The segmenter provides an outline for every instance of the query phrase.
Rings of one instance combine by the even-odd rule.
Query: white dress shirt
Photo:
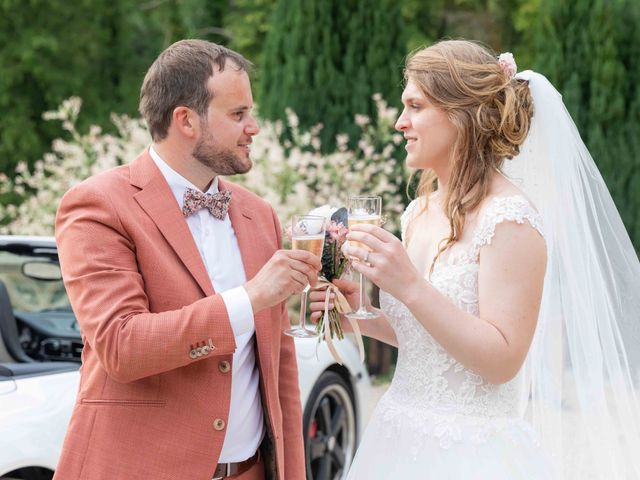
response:
[[[244,287],[246,276],[236,236],[228,214],[221,220],[216,219],[208,210],[203,208],[189,216],[186,220],[215,290],[224,300],[235,337],[237,347],[233,355],[231,399],[226,434],[218,463],[240,462],[250,458],[257,450],[262,440],[265,428],[259,386],[259,374],[255,360],[254,338],[255,328],[252,305]],[[149,151],[152,158],[162,173],[176,198],[179,208],[183,208],[183,196],[186,188],[199,189],[190,182],[173,170],[158,154],[151,145]],[[215,178],[207,193],[218,193],[218,178]]]

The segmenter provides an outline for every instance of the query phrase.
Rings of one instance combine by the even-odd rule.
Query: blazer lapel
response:
[[[238,243],[245,271],[246,279],[249,280],[255,276],[262,267],[262,259],[260,253],[260,237],[265,233],[258,231],[252,217],[253,215],[251,211],[247,206],[243,205],[240,192],[227,183],[219,180],[219,190],[232,190],[232,197],[228,212]]]
[[[231,190],[233,194],[228,213],[238,241],[247,280],[251,279],[257,274],[264,264],[264,258],[261,240],[267,232],[261,231],[253,217],[253,212],[243,199],[247,198],[242,190],[234,188],[232,184],[219,180],[219,190]],[[271,336],[274,321],[271,317],[272,309],[264,309],[254,314],[254,319],[256,331],[256,339],[260,361],[260,366],[265,369],[263,373],[272,373],[271,348],[272,343]],[[275,322],[278,326],[279,329],[279,322]]]
[[[133,196],[144,211],[149,215],[173,250],[197,282],[206,296],[215,294],[212,284],[192,235],[172,192],[164,177],[151,158],[147,150],[130,165],[131,177],[131,183],[142,189]]]

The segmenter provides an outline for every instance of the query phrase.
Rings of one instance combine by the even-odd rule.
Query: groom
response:
[[[314,280],[321,263],[307,251],[281,251],[281,227],[272,209],[265,201],[219,176],[246,173],[251,168],[250,145],[259,128],[251,112],[253,103],[248,72],[250,65],[240,54],[206,41],[188,40],[175,43],[160,54],[147,73],[141,89],[140,110],[149,126],[154,143],[131,163],[93,177],[68,191],[60,205],[56,221],[56,235],[64,279],[84,340],[80,387],[55,478],[61,480],[132,480],[199,480],[225,478],[248,480],[267,478],[297,480],[305,478],[301,411],[293,340],[281,333],[289,325],[284,300]]]

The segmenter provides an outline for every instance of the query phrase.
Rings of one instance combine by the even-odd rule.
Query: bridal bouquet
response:
[[[350,265],[349,259],[344,255],[342,247],[346,241],[346,236],[348,232],[347,223],[347,210],[343,208],[334,208],[327,205],[311,210],[310,215],[324,216],[328,220],[322,257],[321,286],[334,280],[341,278],[348,269]],[[344,339],[344,335],[339,317],[340,313],[346,313],[350,310],[348,302],[343,305],[341,301],[336,301],[334,308],[327,312],[329,322],[328,327],[331,338],[335,335],[340,339]],[[325,327],[324,318],[320,318],[316,326],[318,333],[322,333]],[[340,300],[345,299],[340,293]],[[336,286],[332,287],[337,290]]]
[[[331,353],[338,363],[342,365],[342,361],[331,340],[336,336],[341,341],[344,337],[340,315],[352,311],[349,303],[337,287],[331,282],[335,279],[340,279],[345,273],[349,271],[350,261],[344,253],[344,247],[348,230],[348,216],[346,208],[334,208],[328,205],[324,205],[311,211],[309,215],[324,216],[328,222],[325,235],[325,239],[322,257],[322,270],[319,283],[316,288],[325,289],[325,309],[324,314],[319,320],[316,326],[319,337],[319,342],[324,339]],[[356,321],[350,321],[360,353],[361,361],[364,361],[364,347],[360,331]],[[335,294],[334,308],[328,309],[330,293]]]

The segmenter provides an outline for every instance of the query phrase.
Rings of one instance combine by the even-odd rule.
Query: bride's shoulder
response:
[[[420,213],[425,211],[427,206],[427,202],[425,197],[419,196],[411,201],[407,206],[404,211],[400,219],[402,239],[406,241],[409,235],[409,227],[411,223]]]
[[[499,229],[501,233],[500,237],[512,242],[516,237],[520,243],[527,237],[544,238],[544,232],[542,218],[533,204],[522,191],[514,187],[514,189],[502,190],[486,197],[479,212],[479,220],[473,239],[474,250],[477,254],[482,247],[492,243]],[[529,227],[522,230],[522,225]],[[532,238],[533,243],[538,241]]]
[[[414,199],[408,204],[403,213],[402,217],[408,217],[417,215],[420,211],[425,208],[426,203],[425,198],[421,196]]]
[[[539,216],[537,209],[533,203],[524,192],[508,180],[502,177],[501,181],[496,182],[490,192],[485,198],[481,204],[479,211],[479,216],[483,217],[509,212],[515,215]]]

